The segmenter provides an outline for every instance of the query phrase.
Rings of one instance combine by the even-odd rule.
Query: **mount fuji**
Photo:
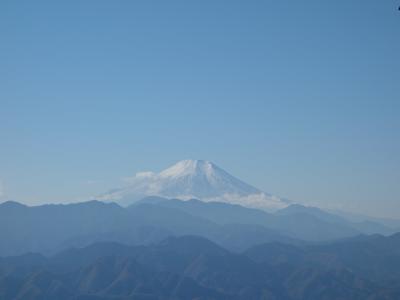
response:
[[[112,190],[107,193],[97,196],[96,199],[104,201],[114,201],[122,205],[129,205],[148,196],[154,196],[184,200],[197,199],[206,202],[214,201],[241,205],[247,207],[257,208],[267,210],[274,210],[286,207],[291,203],[289,201],[266,193],[238,179],[231,175],[221,168],[209,161],[201,160],[183,160],[159,173],[149,172],[139,172],[133,177],[128,179],[126,186],[121,188]]]

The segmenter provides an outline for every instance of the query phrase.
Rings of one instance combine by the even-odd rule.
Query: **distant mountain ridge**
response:
[[[232,204],[217,202],[205,202],[193,199],[185,201],[152,196],[141,200],[127,207],[123,207],[117,204],[94,201],[63,205],[44,205],[31,207],[10,201],[0,204],[0,300],[45,300],[49,299],[70,300],[189,299],[235,299],[240,300],[257,299],[290,300],[395,300],[400,298],[400,234],[385,236],[379,234],[365,235],[365,228],[344,218],[316,208],[293,205],[273,213]],[[370,222],[366,232],[385,233],[392,229]]]
[[[290,244],[298,244],[324,242],[351,237],[356,235],[373,233],[390,234],[395,231],[380,224],[369,223],[366,229],[363,223],[353,223],[317,209],[297,206],[290,207],[274,214],[251,208],[219,202],[204,202],[194,199],[185,201],[155,197],[150,197],[137,202],[128,207],[122,207],[117,204],[94,201],[64,205],[46,205],[29,207],[15,202],[7,202],[0,205],[0,255],[12,255],[30,252],[53,253],[74,246],[82,247],[94,242],[105,241],[119,242],[134,245],[146,245],[157,242],[170,236],[197,235],[211,240],[232,251],[239,251],[258,244],[272,241]]]
[[[180,299],[223,299],[246,300],[252,299],[279,300],[394,300],[400,298],[400,234],[388,237],[378,236],[365,236],[320,246],[296,246],[279,243],[268,243],[253,247],[242,253],[233,253],[204,238],[195,236],[170,237],[152,245],[144,246],[131,246],[115,243],[96,243],[84,248],[70,249],[49,257],[34,254],[12,257],[0,258],[0,299],[9,300],[45,300],[49,299],[74,300]]]
[[[147,172],[141,172],[136,174],[125,187],[112,190],[110,192],[97,196],[96,199],[101,200],[115,201],[123,205],[128,205],[147,196],[156,196],[183,200],[196,199],[207,202],[214,201],[237,204],[248,207],[270,210],[280,209],[289,205],[290,201],[266,193],[238,179],[213,163],[205,160],[183,160],[164,170],[159,173]]]

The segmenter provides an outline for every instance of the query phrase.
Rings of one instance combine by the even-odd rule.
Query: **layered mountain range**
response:
[[[13,299],[36,300],[41,299],[78,300],[175,299],[226,299],[247,300],[251,299],[294,300],[392,300],[400,298],[400,236],[398,234],[388,237],[376,236],[355,238],[320,246],[296,246],[277,243],[262,244],[248,249],[240,253],[233,253],[204,238],[192,236],[170,237],[158,243],[146,246],[131,246],[115,243],[96,243],[84,248],[66,250],[47,257],[37,254],[0,258],[0,299]]]
[[[400,298],[400,235],[400,221],[385,220],[335,213],[294,203],[268,194],[239,180],[209,161],[182,161],[159,173],[139,173],[125,187],[108,192],[95,200],[79,203],[30,206],[10,201],[0,204],[0,300],[45,300],[50,299],[71,300],[201,299],[346,300],[394,300]]]
[[[392,234],[398,229],[369,221],[353,222],[341,217],[315,208],[293,205],[273,213],[251,208],[219,202],[205,202],[193,199],[186,201],[156,197],[147,197],[127,207],[123,207],[117,204],[94,201],[64,205],[44,205],[31,207],[14,202],[7,202],[0,205],[0,255],[13,255],[34,252],[49,254],[71,247],[81,247],[89,245],[94,242],[109,241],[138,245],[145,245],[161,241],[169,236],[198,235],[211,240],[232,251],[241,251],[247,248],[262,243],[271,241],[295,244],[326,242],[363,234]]]

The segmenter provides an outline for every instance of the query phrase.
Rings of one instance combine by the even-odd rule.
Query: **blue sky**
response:
[[[306,203],[381,216],[400,217],[400,15],[397,1],[254,1],[106,1],[102,0],[40,1],[5,1],[0,3],[0,192],[3,198],[34,204],[48,202],[75,201],[120,185],[120,178],[145,170],[159,171],[181,159],[208,159],[240,178],[268,192]]]

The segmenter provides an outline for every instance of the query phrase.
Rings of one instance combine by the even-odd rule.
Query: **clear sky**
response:
[[[0,193],[3,198],[29,203],[76,201],[119,185],[122,178],[144,170],[158,171],[182,159],[208,159],[234,175],[268,192],[300,202],[380,216],[400,217],[400,20],[399,1],[356,0],[264,1],[211,0],[193,1],[129,1],[79,0],[59,1],[3,0],[0,4]]]

